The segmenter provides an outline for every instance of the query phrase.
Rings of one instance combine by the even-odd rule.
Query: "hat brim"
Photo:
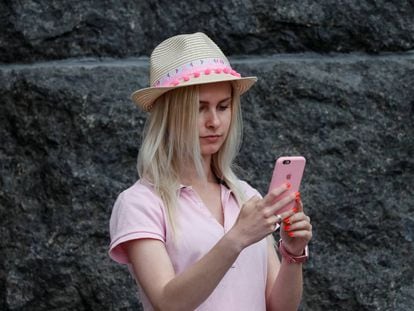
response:
[[[134,103],[139,107],[145,111],[150,111],[155,100],[162,95],[171,90],[179,88],[188,86],[197,85],[220,82],[227,82],[225,81],[233,82],[234,87],[235,87],[240,95],[244,93],[251,88],[256,81],[257,81],[257,77],[253,76],[249,77],[239,77],[229,74],[218,74],[212,73],[209,75],[204,75],[197,78],[193,78],[185,82],[181,82],[178,86],[160,87],[150,87],[138,90],[132,93],[131,98]]]

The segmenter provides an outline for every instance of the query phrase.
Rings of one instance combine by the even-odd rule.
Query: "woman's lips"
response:
[[[206,136],[203,136],[200,138],[208,142],[212,143],[216,142],[220,139],[221,135],[210,135]]]

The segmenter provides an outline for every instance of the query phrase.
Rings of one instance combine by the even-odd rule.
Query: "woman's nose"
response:
[[[210,127],[215,127],[219,126],[220,122],[219,116],[217,115],[216,111],[213,110],[208,113],[207,126]]]

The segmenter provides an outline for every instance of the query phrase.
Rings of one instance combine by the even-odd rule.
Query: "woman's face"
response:
[[[199,122],[198,120],[201,155],[204,157],[209,156],[217,152],[225,141],[229,130],[232,114],[232,88],[230,82],[219,82],[221,83],[216,83],[200,85],[199,90]]]

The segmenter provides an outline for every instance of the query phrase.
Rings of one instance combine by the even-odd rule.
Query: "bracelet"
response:
[[[289,253],[282,242],[282,239],[280,239],[278,244],[278,248],[283,258],[289,263],[303,263],[307,261],[309,256],[308,246],[306,246],[304,250],[302,255],[296,256]]]

